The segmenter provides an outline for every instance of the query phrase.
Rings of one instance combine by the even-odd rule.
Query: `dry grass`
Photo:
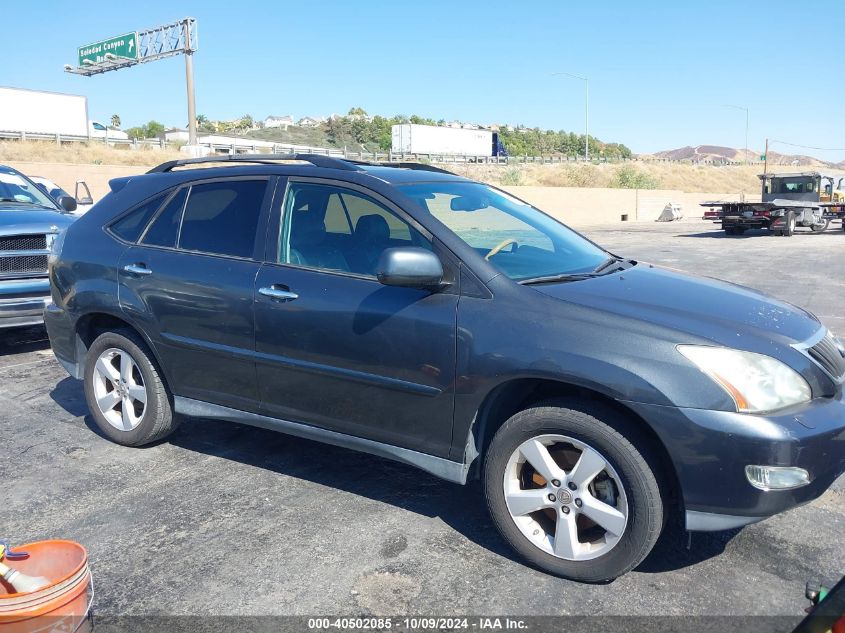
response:
[[[596,188],[618,186],[619,169],[633,169],[654,182],[658,188],[695,192],[744,193],[748,195],[759,195],[760,185],[757,175],[763,170],[760,165],[742,166],[697,166],[689,164],[636,162],[623,164],[589,164],[577,163],[546,165],[445,165],[446,168],[472,178],[495,184]],[[51,163],[154,166],[162,162],[185,156],[175,149],[154,149],[147,147],[135,150],[128,147],[108,147],[101,143],[76,143],[59,146],[52,142],[42,141],[0,141],[0,163],[17,161]],[[787,171],[796,169],[786,166],[772,166],[771,171]]]
[[[579,163],[543,165],[444,165],[448,169],[472,178],[496,184],[595,188],[615,187],[620,168],[632,168],[654,180],[658,188],[694,192],[744,193],[748,195],[760,195],[760,182],[756,175],[762,172],[762,166],[757,165],[741,166],[719,166],[670,163],[656,163],[636,162],[623,164],[587,164]],[[796,169],[786,166],[774,166],[769,171],[788,171]]]
[[[85,164],[153,166],[165,161],[185,157],[176,149],[156,149],[145,147],[136,150],[126,146],[116,147],[108,147],[101,143],[75,143],[59,146],[55,142],[39,141],[9,141],[0,143],[0,163],[18,161],[27,162]]]

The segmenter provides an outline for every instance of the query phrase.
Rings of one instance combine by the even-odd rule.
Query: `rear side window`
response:
[[[179,240],[179,248],[207,253],[243,257],[252,257],[259,219],[267,184],[267,180],[238,180],[202,184],[192,186],[185,209]]]
[[[180,222],[188,188],[183,188],[174,195],[153,221],[143,238],[142,242],[147,245],[151,245],[167,247],[175,247],[177,239]]]
[[[155,212],[163,202],[167,194],[163,193],[156,196],[122,217],[112,224],[108,229],[116,236],[128,242],[133,242],[137,241],[146,225]]]

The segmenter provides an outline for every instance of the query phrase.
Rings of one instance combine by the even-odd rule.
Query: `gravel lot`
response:
[[[53,536],[77,540],[88,547],[97,586],[95,612],[99,614],[512,614],[516,615],[717,614],[802,615],[804,581],[813,577],[837,579],[845,572],[845,477],[816,502],[738,532],[693,535],[690,551],[681,536],[665,538],[641,567],[611,584],[591,586],[561,580],[523,566],[500,539],[487,516],[477,483],[461,488],[405,466],[358,453],[235,424],[197,420],[187,422],[169,441],[144,449],[122,448],[98,436],[87,413],[80,382],[70,379],[52,357],[43,329],[0,333],[1,536],[11,536],[17,544]],[[822,235],[802,231],[791,239],[770,237],[758,231],[730,239],[700,220],[671,224],[639,224],[584,227],[584,234],[620,254],[759,288],[813,311],[833,329],[845,334],[845,233],[837,225]]]

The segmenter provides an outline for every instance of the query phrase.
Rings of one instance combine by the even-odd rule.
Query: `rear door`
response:
[[[151,338],[175,394],[239,409],[257,411],[259,398],[256,382],[254,354],[253,288],[263,250],[272,177],[240,177],[197,181],[175,190],[159,210],[136,244],[123,253],[119,266],[121,308],[135,321],[140,323]]]
[[[348,184],[304,179],[290,180],[284,204],[276,196],[268,238],[268,257],[255,282],[256,347],[259,391],[267,414],[444,457],[449,456],[454,394],[457,284],[440,292],[385,286],[375,278],[375,266],[381,252],[388,247],[415,246],[434,250],[442,259],[447,277],[454,278],[455,261],[420,227],[398,209],[374,193]]]

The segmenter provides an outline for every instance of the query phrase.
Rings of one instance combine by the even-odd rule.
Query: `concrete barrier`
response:
[[[508,186],[503,189],[539,208],[561,221],[574,226],[591,224],[620,222],[624,214],[628,221],[655,221],[667,203],[681,204],[686,218],[702,217],[703,209],[699,206],[701,202],[714,200],[739,201],[740,193],[689,193],[676,190],[645,190],[527,186]],[[135,175],[146,172],[150,166],[86,165],[50,163],[13,162],[9,165],[26,174],[42,176],[52,180],[72,194],[76,180],[86,180],[96,202],[109,191],[108,182],[112,178]]]
[[[620,222],[623,215],[627,217],[627,221],[655,221],[667,203],[680,204],[686,218],[702,217],[703,209],[699,203],[716,200],[740,201],[740,193],[691,193],[674,190],[635,190],[627,189],[524,186],[508,186],[503,189],[539,208],[561,221],[574,226],[590,224]]]

